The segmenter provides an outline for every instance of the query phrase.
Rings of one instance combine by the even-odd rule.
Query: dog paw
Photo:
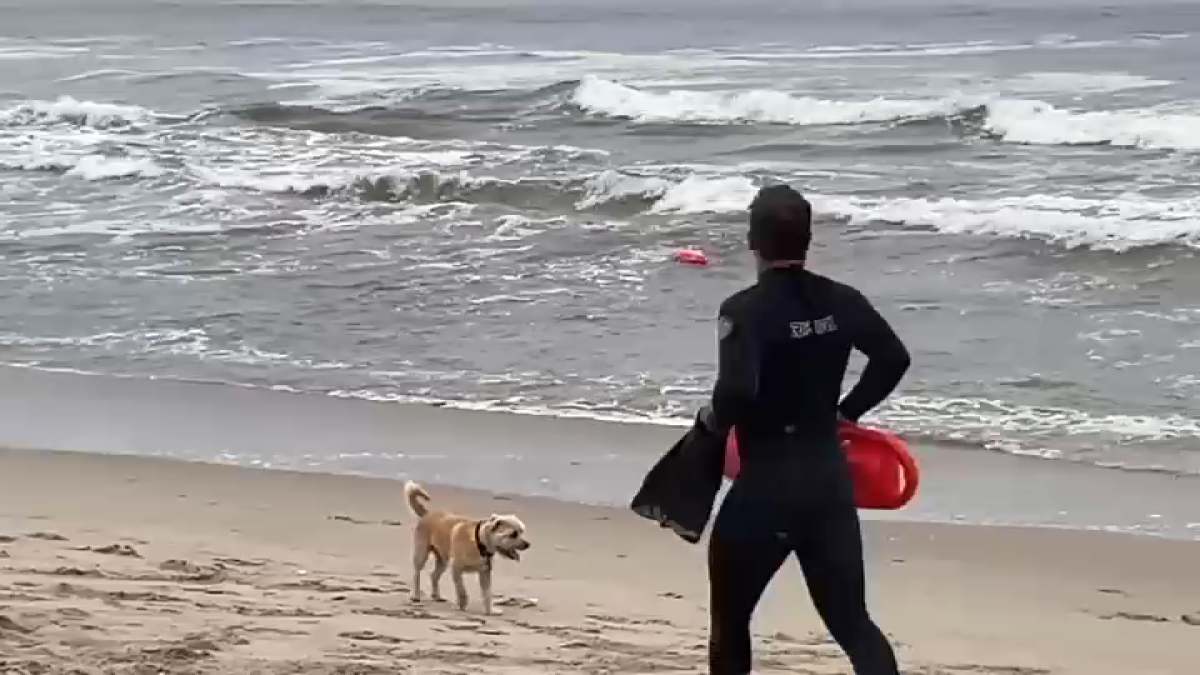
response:
[[[490,609],[484,610],[484,616],[501,616],[504,614],[503,610],[496,608],[492,608]]]
[[[422,604],[422,596],[413,594],[415,595],[410,595],[409,599],[411,603],[418,604]]]

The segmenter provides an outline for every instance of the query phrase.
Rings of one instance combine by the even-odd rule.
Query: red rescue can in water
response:
[[[847,454],[853,477],[855,502],[860,509],[895,510],[908,505],[919,487],[919,468],[905,441],[896,435],[843,420],[839,425],[839,436],[843,449]],[[724,472],[726,477],[735,480],[740,471],[740,460],[735,429],[729,433],[726,445]]]
[[[682,249],[675,252],[674,258],[678,263],[703,266],[709,264],[709,258],[703,251],[695,249]]]

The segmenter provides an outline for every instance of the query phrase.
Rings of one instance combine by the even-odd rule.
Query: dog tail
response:
[[[404,490],[404,494],[411,510],[418,518],[423,517],[430,511],[425,503],[430,500],[429,494],[420,485],[410,480],[405,483]]]

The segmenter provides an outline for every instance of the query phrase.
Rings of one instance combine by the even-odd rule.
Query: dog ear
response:
[[[481,530],[490,534],[493,533],[496,528],[499,524],[501,519],[498,514],[493,513],[485,520],[481,526]]]

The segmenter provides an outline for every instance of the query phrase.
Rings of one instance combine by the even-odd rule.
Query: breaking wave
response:
[[[1155,200],[1146,198],[1090,199],[1041,194],[983,199],[933,198],[871,198],[812,194],[812,200],[824,219],[863,225],[899,227],[945,234],[987,236],[1039,240],[1069,248],[1121,251],[1155,245],[1180,245],[1200,249],[1200,199]],[[593,210],[620,214],[741,216],[760,183],[742,175],[693,175],[670,177],[608,170],[564,178],[538,177],[508,179],[467,174],[428,171],[351,176],[336,179],[292,180],[227,177],[222,186],[293,193],[317,199],[343,195],[366,200],[420,203],[451,202],[513,205],[548,210]]]
[[[622,216],[640,214],[670,216],[740,214],[764,176],[734,167],[687,169],[650,165],[625,167],[607,162],[605,152],[567,146],[513,146],[453,139],[421,141],[409,136],[346,135],[339,132],[372,129],[364,120],[396,120],[406,115],[405,109],[381,107],[351,111],[276,104],[226,111],[265,123],[268,127],[213,127],[203,111],[189,116],[170,116],[133,105],[90,102],[64,97],[54,101],[26,101],[0,109],[0,170],[52,172],[87,180],[156,178],[170,173],[189,186],[293,194],[321,200],[340,199],[417,204],[445,202],[500,205],[556,215],[592,209]],[[1099,144],[1200,151],[1200,115],[1178,108],[1156,111],[1073,111],[1034,101],[873,101],[853,105],[777,93],[648,92],[605,80],[586,79],[529,92],[474,92],[480,100],[514,102],[527,111],[549,101],[649,119],[790,120],[792,124],[949,121],[1003,141],[1032,144]],[[1145,246],[1170,245],[1200,248],[1200,196],[1161,200],[1134,194],[1105,199],[1035,194],[966,198],[864,197],[830,194],[813,196],[826,218],[878,226],[888,226],[950,234],[1033,239],[1067,247],[1122,251]],[[335,133],[288,137],[290,126],[304,127],[313,119],[342,120]],[[460,105],[460,92],[437,90],[413,95],[449,109]],[[184,126],[197,129],[184,147],[176,130]],[[199,159],[186,156],[185,149],[202,149]]]
[[[226,114],[261,125],[335,133],[356,133],[413,138],[453,138],[453,125],[526,118],[536,124],[540,116],[555,118],[570,112],[640,124],[682,124],[828,126],[933,123],[948,125],[966,135],[972,134],[1006,143],[1048,146],[1107,146],[1159,150],[1200,151],[1200,104],[1176,103],[1146,108],[1092,110],[1061,107],[1041,100],[985,99],[974,95],[921,99],[874,98],[863,100],[835,100],[771,90],[730,91],[646,90],[599,78],[591,77],[532,90],[479,91],[431,90],[406,93],[404,102],[382,101],[337,105],[265,103],[219,111],[199,111],[189,116],[168,116],[138,106],[86,101],[65,97],[50,101],[25,101],[0,110],[0,128],[77,128],[82,134],[134,130],[165,122],[198,121]]]
[[[560,121],[565,113],[636,124],[837,126],[878,125],[932,122],[958,129],[961,133],[1014,144],[1057,146],[1092,145],[1161,150],[1200,151],[1200,104],[1176,103],[1145,108],[1103,110],[1063,107],[1038,99],[1018,99],[974,94],[923,98],[875,97],[861,100],[833,99],[768,89],[721,91],[640,88],[592,76],[534,89],[487,91],[444,89],[410,91],[377,100],[315,104],[267,103],[230,110],[230,114],[256,123],[330,132],[355,132],[394,136],[439,135],[449,124],[524,119],[531,123]]]

